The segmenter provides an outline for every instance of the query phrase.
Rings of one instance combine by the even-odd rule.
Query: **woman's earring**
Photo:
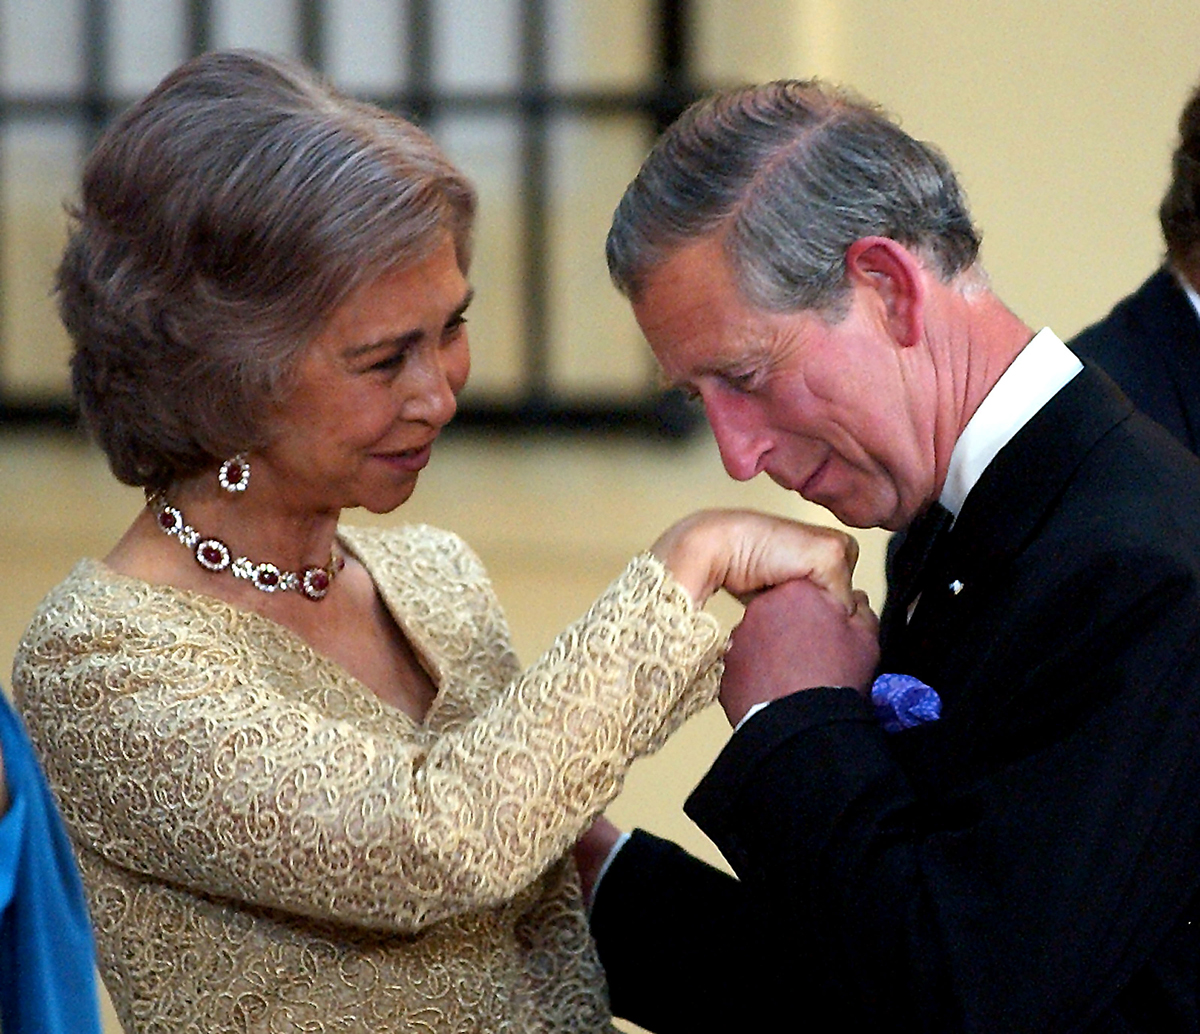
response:
[[[244,453],[238,453],[233,457],[224,461],[221,465],[218,472],[218,480],[221,488],[230,493],[244,492],[248,485],[250,477],[250,464]]]

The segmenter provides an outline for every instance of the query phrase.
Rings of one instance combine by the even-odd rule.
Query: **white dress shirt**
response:
[[[971,417],[956,443],[950,459],[947,476],[939,500],[956,518],[960,512],[968,494],[997,454],[1036,413],[1083,368],[1081,362],[1050,329],[1043,329],[1035,335],[1004,372]]]

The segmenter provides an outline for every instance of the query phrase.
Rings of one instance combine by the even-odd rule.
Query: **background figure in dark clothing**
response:
[[[1200,453],[1200,295],[1196,294],[1200,284],[1200,86],[1184,107],[1179,124],[1180,138],[1173,157],[1172,180],[1158,211],[1167,250],[1165,263],[1132,294],[1119,302],[1106,317],[1078,334],[1067,345],[1082,358],[1096,362],[1114,378],[1137,407],[1164,426],[1193,452]]]

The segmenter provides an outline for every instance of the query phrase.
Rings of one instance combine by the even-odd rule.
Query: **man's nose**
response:
[[[749,400],[722,398],[715,394],[704,397],[705,411],[717,444],[724,468],[732,479],[743,481],[750,480],[763,470],[764,458],[770,448],[770,441],[763,420],[753,412],[754,408]]]

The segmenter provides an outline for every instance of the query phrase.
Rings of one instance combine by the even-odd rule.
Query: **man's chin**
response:
[[[842,525],[852,528],[884,527],[883,521],[892,515],[882,515],[871,509],[856,505],[854,500],[817,494],[809,495],[798,491],[797,494],[810,503],[826,510]]]
[[[844,505],[838,501],[826,502],[816,499],[806,499],[810,502],[828,511],[841,525],[851,528],[863,529],[884,526],[878,516],[872,513],[864,514],[852,506]]]

